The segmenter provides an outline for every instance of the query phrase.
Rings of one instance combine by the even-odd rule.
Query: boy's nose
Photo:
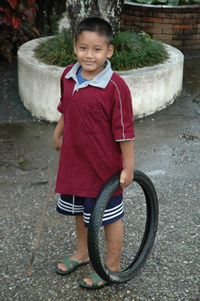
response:
[[[88,50],[86,55],[89,59],[90,58],[93,56],[92,51],[93,50]]]

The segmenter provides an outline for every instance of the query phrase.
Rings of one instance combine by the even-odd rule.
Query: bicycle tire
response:
[[[144,193],[146,202],[146,221],[145,228],[142,240],[138,250],[131,264],[123,270],[119,272],[114,272],[109,269],[101,259],[99,247],[99,230],[101,226],[104,212],[108,202],[111,197],[115,191],[119,188],[120,184],[120,172],[113,175],[105,184],[99,194],[96,200],[90,219],[88,230],[88,246],[89,256],[93,267],[97,274],[104,280],[109,283],[120,283],[125,282],[136,276],[141,269],[145,262],[153,246],[156,235],[157,228],[158,222],[158,203],[157,194],[154,186],[152,182],[148,176],[142,172],[134,169],[134,177],[133,181],[137,182],[141,187]]]

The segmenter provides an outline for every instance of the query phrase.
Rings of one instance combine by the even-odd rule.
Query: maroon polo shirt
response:
[[[64,116],[64,130],[57,181],[55,191],[62,194],[67,194],[86,197],[97,197],[100,190],[107,180],[115,173],[123,168],[122,156],[119,142],[126,140],[133,140],[135,136],[133,119],[132,104],[129,88],[121,77],[112,71],[108,60],[105,69],[92,80],[79,85],[76,76],[76,74],[80,66],[79,63],[69,66],[65,69],[61,78],[61,97],[58,109]],[[120,189],[113,195],[118,195],[123,191]]]

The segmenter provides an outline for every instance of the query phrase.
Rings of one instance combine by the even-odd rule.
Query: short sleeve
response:
[[[112,131],[115,141],[119,141],[132,140],[135,138],[134,125],[133,113],[132,104],[132,100],[131,96],[130,91],[124,80],[121,77],[120,80],[116,81],[112,81],[115,87],[114,98],[114,103],[112,117]]]
[[[60,102],[58,106],[57,105],[57,110],[61,113],[63,113],[63,105],[61,101]]]
[[[57,110],[61,113],[63,113],[63,81],[64,73],[63,73],[60,80],[60,101],[57,107]]]

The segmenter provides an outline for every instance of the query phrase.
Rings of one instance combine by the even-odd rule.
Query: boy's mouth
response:
[[[85,64],[90,65],[94,64],[94,62],[92,61],[84,61]]]

